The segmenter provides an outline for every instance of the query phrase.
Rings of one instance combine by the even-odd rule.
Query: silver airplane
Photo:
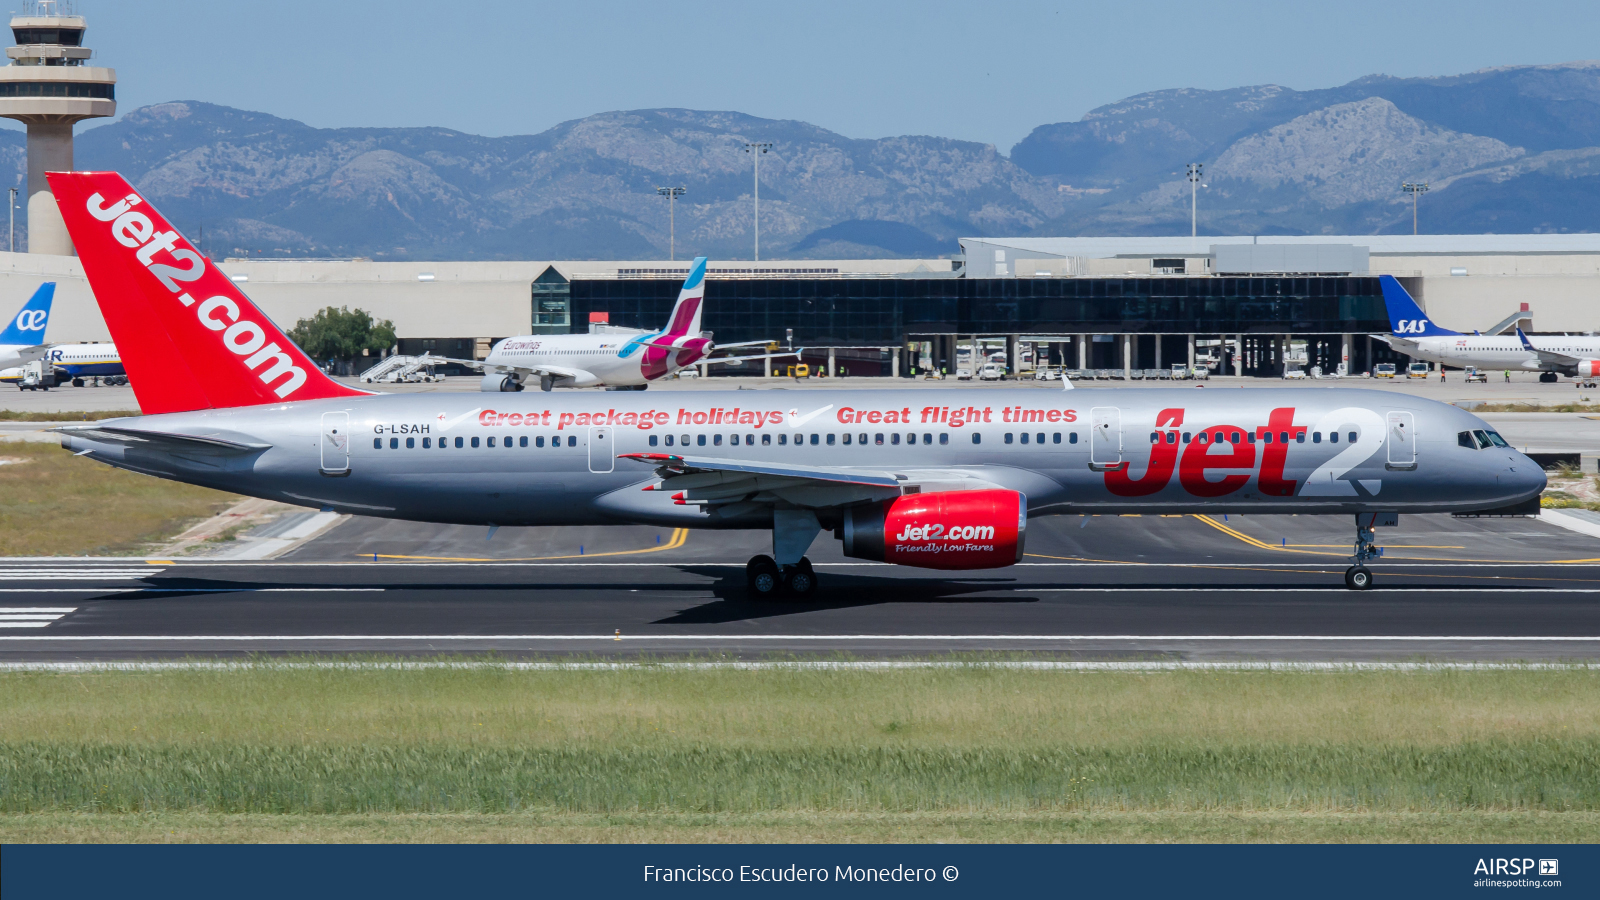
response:
[[[690,528],[771,530],[774,552],[750,559],[746,572],[752,594],[807,596],[818,586],[806,553],[821,531],[831,531],[849,557],[944,570],[1004,567],[1023,558],[1028,519],[1043,515],[1141,513],[1287,513],[1352,515],[1357,528],[1347,586],[1371,587],[1376,526],[1396,524],[1398,514],[1489,510],[1536,502],[1545,474],[1479,418],[1453,406],[1388,392],[1322,388],[1255,390],[846,390],[458,395],[385,395],[356,390],[325,377],[281,331],[116,173],[51,173],[51,186],[146,415],[59,428],[64,448],[105,463],[165,478],[344,513],[432,522],[497,526],[640,524]]]

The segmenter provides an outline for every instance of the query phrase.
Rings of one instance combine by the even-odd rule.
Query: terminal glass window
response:
[[[57,28],[12,28],[17,45],[38,44],[76,47],[81,46],[82,37],[84,33],[83,29]]]

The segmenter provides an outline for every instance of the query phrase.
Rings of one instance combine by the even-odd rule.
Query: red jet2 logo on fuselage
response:
[[[1272,409],[1265,424],[1254,428],[1225,424],[1207,425],[1183,441],[1184,408],[1162,409],[1156,418],[1147,466],[1138,478],[1131,477],[1127,460],[1104,471],[1106,488],[1120,498],[1155,495],[1169,485],[1175,470],[1182,489],[1195,497],[1216,498],[1241,490],[1255,475],[1259,492],[1266,497],[1294,497],[1299,481],[1284,477],[1290,443],[1305,444],[1311,426],[1294,423],[1295,408]],[[1329,429],[1330,447],[1341,444],[1340,434],[1344,434],[1342,450],[1308,477],[1319,489],[1304,488],[1300,493],[1322,495],[1355,495],[1353,486],[1337,479],[1375,452],[1381,441],[1380,423],[1371,411],[1346,409],[1332,411],[1317,423],[1315,435],[1320,440],[1322,427]]]

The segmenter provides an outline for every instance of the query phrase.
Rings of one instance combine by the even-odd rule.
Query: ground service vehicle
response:
[[[1371,587],[1376,527],[1397,522],[1399,513],[1489,510],[1537,501],[1546,479],[1538,465],[1506,445],[1482,419],[1454,406],[1386,392],[1335,388],[1094,390],[972,389],[470,394],[374,394],[330,380],[237,288],[116,173],[49,173],[50,186],[146,415],[58,427],[65,448],[95,460],[157,476],[328,510],[409,520],[494,526],[643,523],[669,527],[770,530],[773,552],[749,560],[746,580],[755,595],[814,593],[818,582],[805,553],[821,532],[830,531],[848,557],[933,569],[962,570],[1009,566],[1023,558],[1029,518],[1047,515],[1105,513],[1286,513],[1351,515],[1357,526],[1347,586]]]
[[[1474,366],[1469,366],[1464,369],[1464,378],[1467,383],[1487,383],[1487,374]]]
[[[1378,378],[1395,378],[1397,373],[1396,365],[1391,363],[1379,363],[1373,366],[1373,377]]]

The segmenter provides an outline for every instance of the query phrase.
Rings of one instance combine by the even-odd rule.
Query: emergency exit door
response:
[[[1090,461],[1092,466],[1098,469],[1114,468],[1122,463],[1122,434],[1120,424],[1120,409],[1116,407],[1094,407],[1090,413]]]
[[[615,469],[615,451],[614,446],[615,430],[608,426],[591,426],[589,430],[588,447],[589,470],[594,473],[610,473]]]
[[[320,473],[326,476],[333,477],[347,476],[350,472],[349,458],[350,452],[349,417],[348,412],[328,412],[321,415],[320,464]]]

